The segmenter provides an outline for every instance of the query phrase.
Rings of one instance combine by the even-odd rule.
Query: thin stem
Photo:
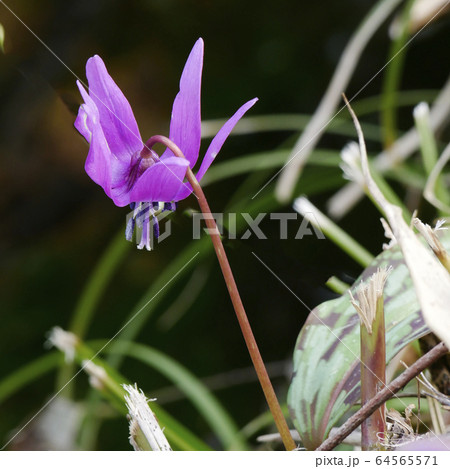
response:
[[[268,404],[273,415],[284,444],[287,450],[292,450],[297,447],[290,434],[288,426],[282,412],[257,345],[234,279],[217,227],[201,187],[189,167],[187,173],[187,177],[193,188],[197,196],[200,207],[206,218],[205,222],[208,228],[220,266],[222,270],[229,293],[232,302],[250,355]]]
[[[393,395],[405,386],[405,385],[442,356],[449,352],[447,346],[441,342],[420,358],[411,366],[387,386],[381,390],[368,402],[342,425],[333,436],[324,441],[315,451],[330,451],[340,443],[369,416]]]
[[[239,293],[233,274],[226,255],[216,223],[213,217],[207,201],[202,189],[191,169],[187,168],[186,177],[193,189],[194,193],[197,197],[200,208],[204,216],[206,225],[214,247],[237,318],[252,361],[266,399],[285,447],[289,451],[294,450],[296,447],[289,430],[260,353],[243,305]],[[163,144],[169,148],[176,156],[184,158],[184,156],[180,149],[170,140],[166,137],[157,135],[150,138],[143,149],[149,149],[158,142]],[[145,155],[141,153],[141,156],[145,157]]]

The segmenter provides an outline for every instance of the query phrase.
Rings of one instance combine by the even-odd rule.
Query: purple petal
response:
[[[87,93],[81,83],[77,82],[81,94],[85,102],[80,108],[75,124],[76,128],[86,139],[90,145],[89,151],[85,164],[85,170],[92,180],[101,186],[109,197],[113,200],[116,205],[121,206],[127,205],[129,197],[126,195],[127,189],[127,176],[130,166],[130,162],[120,160],[112,155],[104,134],[96,104]]]
[[[123,160],[129,159],[136,151],[140,151],[143,146],[138,127],[129,103],[119,88],[108,73],[104,63],[100,57],[96,55],[88,60],[86,67],[86,74],[88,79],[90,96],[95,103],[97,107],[103,132],[110,148],[111,152],[117,157]]]
[[[249,101],[239,108],[236,112],[222,127],[211,142],[207,150],[199,170],[196,175],[196,179],[200,181],[213,161],[236,124],[242,117],[259,99],[255,98]],[[180,190],[175,200],[181,200],[187,197],[192,191],[190,184],[185,184]]]
[[[76,128],[85,138],[90,145],[88,154],[85,165],[85,170],[94,182],[102,186],[108,196],[111,197],[111,154],[100,124],[98,109],[81,84],[77,82],[78,87],[85,102],[80,108],[75,124]]]
[[[203,60],[203,54],[204,46],[203,41],[200,37],[195,44],[186,62],[180,81],[180,90],[175,99],[173,104],[170,128],[170,134],[169,138],[181,149],[187,159],[190,163],[191,168],[195,166],[199,154],[201,135],[201,114],[200,105],[201,83]],[[174,155],[170,150],[166,150],[161,158]]]
[[[92,136],[92,132],[91,128],[93,123],[89,126],[88,123],[89,115],[92,115],[91,119],[93,119],[98,122],[99,121],[98,112],[97,108],[95,104],[89,96],[84,88],[81,83],[77,80],[77,85],[85,103],[80,106],[77,117],[74,124],[75,128],[81,133],[88,143],[90,143]]]
[[[148,168],[138,179],[128,195],[129,199],[128,203],[135,202],[172,202],[180,189],[184,185],[183,181],[189,162],[183,158],[175,157],[169,157],[161,161],[157,162]]]

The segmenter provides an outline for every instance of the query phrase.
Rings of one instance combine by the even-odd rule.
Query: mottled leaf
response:
[[[360,399],[360,352],[359,319],[355,310],[351,304],[348,293],[336,299],[321,304],[311,312],[299,335],[294,355],[294,373],[288,396],[288,402],[294,423],[306,448],[314,449],[325,439],[329,432]],[[385,286],[386,356],[388,362],[408,343],[428,333],[429,329],[424,323],[410,275],[399,246],[395,246],[379,255],[362,274],[352,287],[353,294],[361,281],[365,281],[380,267],[394,266]],[[450,238],[447,234],[442,240],[447,249],[450,247]]]

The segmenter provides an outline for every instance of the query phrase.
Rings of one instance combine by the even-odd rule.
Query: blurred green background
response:
[[[5,2],[21,20],[19,21],[0,3],[0,22],[5,30],[4,54],[0,54],[0,205],[2,216],[0,239],[1,283],[0,378],[42,355],[47,332],[55,325],[67,328],[85,283],[107,245],[125,225],[126,209],[118,209],[86,175],[83,168],[88,146],[72,125],[80,102],[74,74],[85,80],[85,62],[91,56],[98,53],[132,105],[143,139],[157,133],[167,134],[171,107],[185,59],[198,36],[205,39],[202,109],[203,119],[227,118],[244,102],[256,96],[260,99],[249,116],[282,113],[312,113],[320,100],[346,43],[373,3],[368,0],[276,1],[141,0],[13,1]],[[263,357],[268,362],[278,394],[284,403],[289,377],[291,356],[297,335],[309,311],[252,256],[253,251],[311,308],[333,295],[323,283],[335,273],[350,284],[362,270],[328,240],[293,239],[300,222],[292,226],[290,240],[278,240],[278,225],[266,220],[260,225],[269,239],[226,240],[226,249]],[[257,383],[215,258],[211,256],[197,262],[193,271],[178,280],[139,334],[138,341],[163,350],[202,379],[217,375],[215,393],[241,426],[267,409]],[[194,197],[183,201],[172,218],[172,236],[150,253],[138,251],[132,244],[100,303],[86,338],[110,338],[119,330],[128,314],[163,269],[191,239],[192,224],[185,210],[196,207]],[[450,21],[446,17],[429,26],[409,46],[401,89],[439,89],[447,78],[450,55],[448,44]],[[120,370],[211,445],[217,444],[193,408],[157,373],[126,359]],[[0,440],[2,444],[42,406],[55,390],[55,374],[47,374],[0,405]],[[365,200],[341,224],[375,255],[381,248],[383,234],[376,210]],[[351,97],[385,65],[390,43],[385,23],[365,51],[346,93]],[[293,132],[270,132],[229,138],[216,162],[281,146]],[[129,449],[126,420],[120,419],[104,421],[96,449]],[[213,212],[221,212],[245,177],[227,179],[205,188]],[[184,296],[173,310],[173,303],[186,285],[199,285],[200,294],[189,302]],[[383,78],[382,73],[361,92],[360,99],[380,93]],[[325,136],[320,145],[339,150],[348,139]],[[85,394],[88,379],[81,373],[76,379],[79,398]],[[410,109],[400,114],[400,125],[411,126]],[[320,204],[334,191],[329,189],[313,200]],[[339,184],[344,183],[337,168],[332,175]],[[290,204],[278,211],[292,212]],[[31,31],[60,59],[50,53]],[[367,119],[377,124],[377,114]],[[264,190],[274,191],[273,183]],[[253,192],[246,195],[250,204]]]

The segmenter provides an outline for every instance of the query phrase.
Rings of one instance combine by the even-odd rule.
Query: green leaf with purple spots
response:
[[[293,376],[288,396],[288,403],[294,424],[300,435],[303,445],[308,449],[314,449],[327,437],[331,428],[340,424],[340,421],[360,399],[360,357],[359,319],[355,310],[351,304],[347,293],[337,299],[325,302],[314,309],[309,315],[299,335],[294,353]],[[399,247],[395,246],[379,254],[352,286],[353,294],[361,281],[365,281],[380,267],[394,267],[385,284],[386,357],[388,363],[406,344],[430,332],[423,320],[410,276]],[[441,239],[448,250],[450,246],[450,235],[444,233]]]

